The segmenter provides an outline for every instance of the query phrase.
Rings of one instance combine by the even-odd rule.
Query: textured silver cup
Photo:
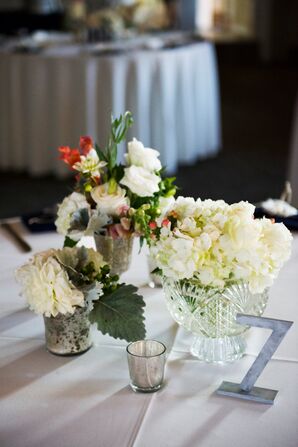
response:
[[[130,343],[127,347],[127,354],[131,388],[135,391],[148,392],[154,392],[160,389],[162,385],[164,374],[164,370],[166,355],[166,348],[163,343],[153,340],[142,340]]]

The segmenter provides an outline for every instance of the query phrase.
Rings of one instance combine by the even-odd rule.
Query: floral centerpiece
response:
[[[127,132],[133,122],[130,111],[116,119],[112,119],[110,137],[107,145],[104,149],[93,143],[91,137],[81,137],[79,150],[68,147],[60,147],[61,158],[77,173],[75,191],[65,198],[59,207],[56,225],[58,232],[65,236],[65,246],[73,246],[84,235],[95,235],[95,239],[98,249],[102,252],[105,259],[110,265],[113,273],[120,273],[128,268],[133,236],[140,235],[142,240],[150,236],[150,225],[162,212],[162,208],[167,206],[168,202],[175,193],[176,189],[173,184],[174,178],[162,178],[163,171],[159,157],[159,152],[153,149],[147,148],[139,141],[135,139],[128,143],[128,151],[125,155],[125,166],[117,162],[117,150],[119,143],[125,139]]]
[[[173,316],[178,322],[197,335],[191,350],[193,354],[206,361],[218,361],[233,360],[242,356],[245,346],[241,334],[245,328],[236,324],[236,314],[240,312],[261,315],[268,299],[268,289],[272,284],[284,262],[289,258],[292,236],[284,225],[275,223],[269,219],[254,219],[254,206],[246,202],[242,202],[229,205],[223,201],[201,200],[179,197],[164,218],[156,220],[156,225],[151,231],[151,253],[162,276],[165,293],[169,309]]]
[[[109,267],[104,261],[102,256],[94,250],[83,247],[66,247],[61,250],[52,249],[37,254],[28,262],[17,270],[16,279],[22,286],[22,291],[28,302],[30,308],[35,312],[44,316],[47,348],[52,352],[58,354],[73,354],[86,351],[91,345],[90,330],[90,323],[95,323],[98,329],[104,334],[131,341],[145,338],[143,310],[145,304],[142,297],[136,293],[138,289],[131,285],[119,284],[117,276],[111,275]]]

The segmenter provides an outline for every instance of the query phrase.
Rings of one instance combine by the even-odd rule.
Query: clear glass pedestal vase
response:
[[[47,350],[54,354],[61,355],[72,355],[81,354],[89,349],[92,344],[90,331],[89,310],[78,307],[73,314],[59,314],[55,317],[48,317],[44,316],[46,346]]]
[[[96,235],[95,233],[94,238],[97,250],[101,253],[104,259],[109,265],[111,270],[110,270],[112,275],[120,275],[126,271],[127,271],[130,265],[132,257],[133,240],[134,238],[132,236],[128,238],[120,238],[114,239],[110,236]]]
[[[232,362],[242,357],[245,352],[246,344],[244,334],[248,327],[236,324],[236,313],[243,313],[261,316],[268,302],[268,289],[262,293],[254,294],[250,292],[247,284],[242,282],[228,286],[222,290],[210,287],[201,287],[195,281],[189,280],[176,281],[169,278],[163,278],[163,285],[167,306],[175,321],[194,334],[194,341],[189,351],[202,361],[218,363]]]

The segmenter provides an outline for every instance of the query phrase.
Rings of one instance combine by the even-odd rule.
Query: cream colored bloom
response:
[[[76,162],[73,166],[73,168],[80,172],[84,174],[89,174],[93,177],[100,177],[101,171],[101,170],[107,163],[103,161],[100,161],[97,153],[95,149],[91,149],[86,156],[82,155],[80,156],[81,160],[80,162]]]
[[[111,193],[109,191],[109,182],[104,184],[96,187],[91,191],[91,195],[93,199],[97,205],[97,209],[102,213],[112,216],[116,216],[120,214],[121,210],[124,206],[129,206],[129,200],[126,196],[126,191],[117,185],[115,192]]]
[[[131,142],[128,143],[128,152],[125,156],[126,162],[128,165],[132,165],[142,167],[147,170],[151,172],[158,171],[162,169],[161,163],[158,157],[159,157],[160,153],[153,149],[144,147],[143,143],[134,138]]]
[[[128,187],[132,192],[141,197],[151,197],[154,193],[159,191],[159,184],[161,180],[159,176],[152,173],[148,171],[142,167],[136,166],[131,166],[124,169],[125,174],[120,183],[123,185]]]
[[[76,306],[84,306],[84,296],[82,292],[75,288],[69,279],[67,274],[58,261],[52,256],[53,251],[36,255],[32,260],[17,270],[16,274],[16,278],[22,286],[22,293],[26,298],[30,308],[38,314],[42,314],[48,317],[55,316],[59,313],[65,314],[68,313],[74,313]]]
[[[90,206],[86,200],[85,196],[77,192],[73,192],[72,194],[64,198],[63,202],[59,206],[57,214],[57,218],[55,222],[56,227],[59,234],[66,235],[68,234],[71,224],[71,220],[73,215],[75,211],[86,208],[90,211]]]
[[[272,284],[284,262],[289,258],[291,247],[292,236],[283,224],[274,224],[268,219],[253,219],[254,206],[246,202],[229,205],[222,201],[200,200],[195,201],[191,198],[179,197],[171,209],[172,215],[178,216],[174,228],[173,223],[161,228],[159,240],[155,242],[151,248],[152,255],[165,276],[180,279],[195,277],[200,281],[202,285],[223,288],[227,281],[246,281],[252,293],[259,293]]]

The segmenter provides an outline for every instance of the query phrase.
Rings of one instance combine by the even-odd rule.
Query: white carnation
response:
[[[16,275],[16,279],[22,284],[22,291],[28,302],[30,308],[38,314],[42,314],[48,317],[55,316],[59,313],[65,314],[68,313],[74,313],[76,306],[84,306],[84,296],[82,292],[75,288],[69,279],[67,274],[58,261],[51,255],[52,251],[45,254],[41,254],[37,255],[29,262],[17,270]]]
[[[120,182],[123,185],[128,187],[132,192],[141,197],[151,197],[155,193],[159,191],[159,184],[161,180],[159,176],[152,173],[148,171],[142,167],[135,166],[131,166],[124,169],[125,173],[124,176]]]
[[[57,217],[55,224],[57,228],[58,233],[63,235],[67,235],[70,228],[71,222],[72,217],[75,211],[86,208],[90,211],[90,206],[87,201],[84,195],[74,192],[72,194],[64,198],[64,199],[58,208]]]
[[[126,163],[131,166],[132,165],[142,167],[147,170],[152,172],[161,170],[162,167],[159,158],[159,152],[153,149],[144,147],[143,143],[134,138],[131,142],[128,143],[128,153],[125,155]]]

